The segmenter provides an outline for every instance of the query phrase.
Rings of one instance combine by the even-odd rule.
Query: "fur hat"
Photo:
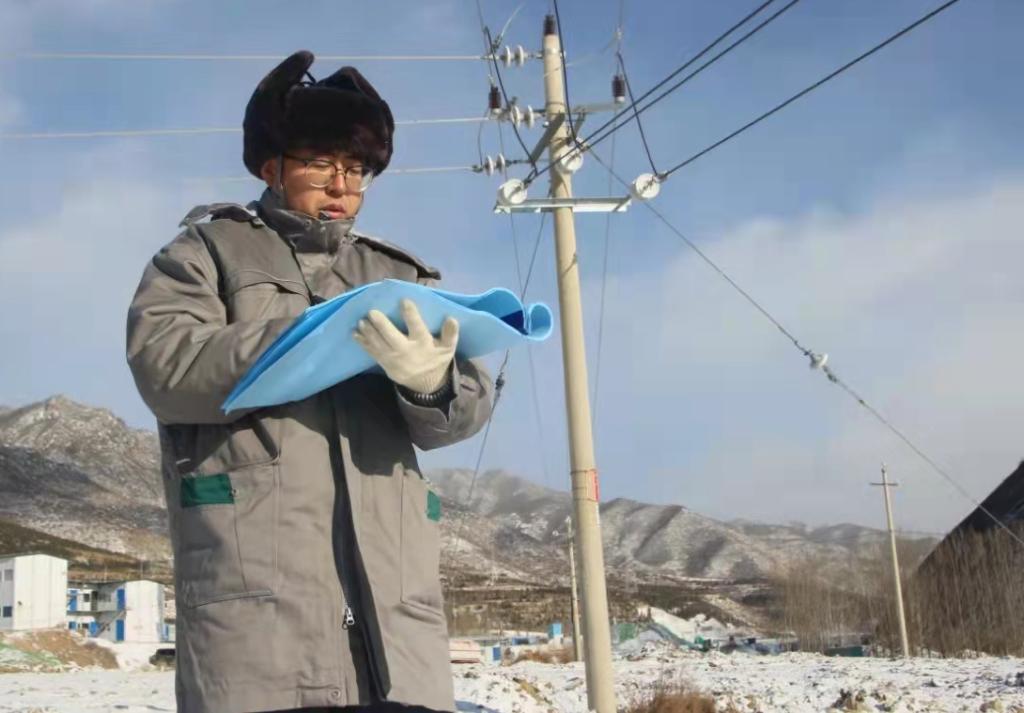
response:
[[[248,170],[258,178],[263,163],[286,151],[301,148],[342,151],[358,157],[378,175],[387,167],[393,152],[394,119],[388,105],[365,78],[354,67],[343,67],[323,80],[315,81],[308,71],[314,60],[312,52],[303,50],[292,54],[262,79],[248,102],[243,123],[244,141],[243,160]]]

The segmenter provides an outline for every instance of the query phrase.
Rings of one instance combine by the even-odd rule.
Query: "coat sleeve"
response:
[[[412,443],[424,450],[429,450],[453,444],[471,437],[479,431],[490,417],[493,391],[492,381],[485,368],[476,361],[456,358],[452,368],[452,377],[453,396],[445,407],[421,406],[411,402],[396,389],[399,408],[408,425]]]
[[[219,294],[217,268],[202,239],[190,228],[159,252],[146,268],[129,310],[127,324],[127,360],[141,397],[160,422],[171,424],[193,424],[230,423],[249,412],[241,409],[225,416],[220,407],[236,383],[260,355],[293,320],[289,318],[242,322],[228,324],[226,310]]]

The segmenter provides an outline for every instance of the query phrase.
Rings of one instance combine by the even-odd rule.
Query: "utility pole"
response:
[[[891,551],[891,555],[895,588],[896,606],[897,610],[903,656],[910,657],[910,650],[907,631],[896,542],[890,496],[890,488],[895,487],[899,484],[889,482],[887,476],[887,468],[883,462],[881,469],[882,483],[872,483],[872,485],[882,487],[883,491]]]
[[[568,550],[570,570],[571,592],[571,614],[573,635],[574,661],[583,660],[583,636],[580,623],[575,558],[575,538],[571,516],[566,518],[568,537]]]
[[[593,444],[583,329],[579,267],[577,257],[573,207],[560,207],[553,210],[560,309],[566,403],[567,407],[574,514],[580,554],[586,677],[589,709],[601,713],[615,713],[615,703],[607,597],[598,506],[599,500],[598,479]],[[556,162],[565,153],[576,149],[568,130],[568,111],[563,80],[562,50],[554,15],[547,15],[544,22],[543,57],[546,117],[549,122],[558,122],[558,128],[549,138],[548,149],[549,161]],[[556,200],[573,198],[569,172],[551,170],[551,196]]]

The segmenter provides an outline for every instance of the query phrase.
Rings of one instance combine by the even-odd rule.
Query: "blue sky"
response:
[[[1024,218],[1024,95],[1015,86],[1024,69],[1024,6],[1011,0],[966,0],[807,98],[673,176],[654,204],[813,349],[829,352],[836,370],[981,498],[1024,457],[1019,428],[1024,389],[1017,373],[1024,288],[1012,271],[1024,258],[1019,226]],[[677,503],[716,517],[884,524],[878,492],[867,485],[884,459],[902,484],[895,507],[904,528],[944,530],[972,507],[817,372],[762,317],[637,204],[613,222],[595,433],[603,496]],[[242,176],[240,134],[136,138],[0,141],[5,166],[0,193],[0,279],[6,289],[0,320],[0,403],[17,406],[58,392],[111,409],[137,427],[153,426],[123,363],[124,312],[147,258],[174,236],[178,219],[195,203],[249,199],[259,192],[256,183],[202,182],[198,178]],[[305,47],[321,54],[473,54],[482,46],[473,0],[279,3],[37,0],[0,6],[0,43],[11,52],[280,54]],[[670,166],[866,49],[938,3],[916,0],[888,3],[803,0],[773,25],[644,116],[658,168]],[[29,61],[0,58],[0,133],[239,126],[245,101],[272,62]],[[467,174],[384,176],[374,185],[358,224],[442,267],[448,288],[465,291],[516,283],[510,223],[491,212],[499,179]],[[568,484],[559,341],[555,338],[533,350],[536,388],[524,352],[515,352],[483,466],[504,468],[557,488]],[[634,89],[642,92],[752,8],[756,3],[626,2],[623,48]],[[401,119],[481,115],[488,87],[484,63],[358,62]],[[608,51],[619,2],[561,2],[573,102],[606,102],[615,59]],[[393,167],[466,165],[477,162],[476,127],[399,127]],[[577,219],[591,367],[594,376],[605,217],[584,214]],[[526,1],[507,34],[507,42],[537,49],[547,2]],[[528,299],[557,302],[550,230],[545,230]],[[544,103],[538,63],[504,74],[510,93],[536,108]],[[630,177],[648,169],[634,128],[616,139],[615,169]],[[473,465],[479,439],[422,458],[427,467]],[[604,195],[608,174],[590,160],[575,180],[577,195]],[[481,0],[492,31],[503,25],[519,3]],[[532,249],[538,218],[515,220],[521,255]],[[484,153],[499,152],[498,130],[492,123],[483,132]],[[510,156],[518,153],[507,126],[503,137]],[[327,62],[313,65],[318,77],[336,68]],[[534,419],[533,388],[540,402],[541,424]]]

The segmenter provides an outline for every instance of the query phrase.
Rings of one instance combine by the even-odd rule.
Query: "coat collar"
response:
[[[260,199],[249,204],[249,208],[256,211],[263,221],[291,244],[296,251],[302,253],[335,253],[343,242],[353,241],[352,229],[356,219],[350,218],[331,220],[321,220],[283,207],[281,200],[270,188],[264,190]]]

